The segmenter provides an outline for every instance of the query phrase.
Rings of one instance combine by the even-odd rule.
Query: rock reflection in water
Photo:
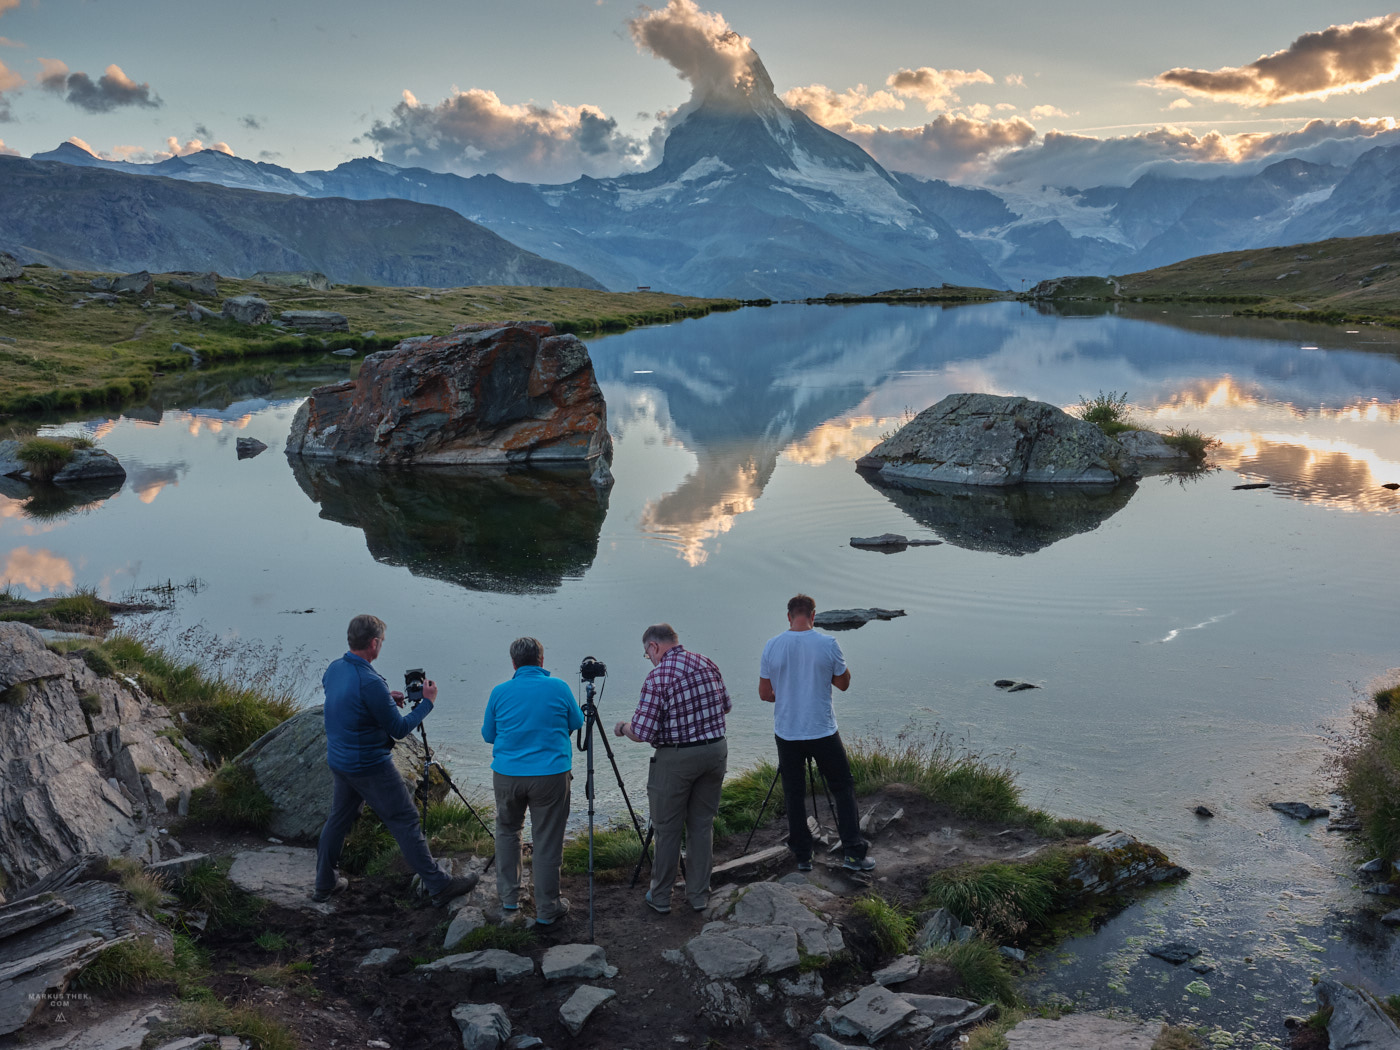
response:
[[[56,485],[50,482],[27,482],[7,477],[0,477],[0,495],[20,503],[21,512],[25,517],[40,520],[54,520],[70,514],[92,509],[119,492],[126,479],[121,477],[91,479],[75,484]]]
[[[867,481],[910,517],[950,544],[973,550],[1009,555],[1028,555],[1074,535],[1093,530],[1126,505],[1138,487],[1133,480],[1114,485],[1053,485],[997,487],[907,482],[896,484],[862,472]]]
[[[466,471],[445,468],[401,471],[316,462],[292,456],[290,464],[301,489],[321,507],[321,517],[363,530],[370,555],[382,563],[406,567],[411,573],[440,579],[469,589],[507,593],[548,593],[559,587],[566,577],[582,576],[593,564],[607,507],[584,471]]]

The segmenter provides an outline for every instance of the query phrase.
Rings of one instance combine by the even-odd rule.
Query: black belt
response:
[[[656,745],[659,748],[667,748],[680,749],[696,747],[716,743],[723,742],[726,737],[720,737],[711,739],[673,743],[660,744]]]

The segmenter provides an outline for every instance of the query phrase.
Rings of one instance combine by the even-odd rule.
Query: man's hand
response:
[[[766,678],[760,677],[758,685],[758,693],[760,700],[771,703],[775,703],[775,693],[771,681]]]
[[[398,707],[402,708],[405,700],[405,695],[402,691],[396,690],[391,690],[390,692],[391,698]]]
[[[625,727],[629,724],[625,721],[618,721],[614,727],[614,735],[622,738],[625,734]]]
[[[423,690],[423,697],[430,702],[435,702],[438,694],[438,688],[435,682],[431,680],[427,680],[424,685]]]

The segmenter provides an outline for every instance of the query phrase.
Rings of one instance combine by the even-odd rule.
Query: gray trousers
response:
[[[565,911],[560,896],[560,869],[565,828],[570,809],[571,771],[541,776],[512,776],[494,772],[496,872],[498,890],[503,906],[518,906],[521,875],[521,834],[527,809],[531,818],[533,843],[532,870],[537,920],[552,921]]]
[[[663,905],[669,902],[679,863],[683,829],[686,843],[686,896],[692,908],[703,908],[708,904],[713,857],[712,852],[713,822],[718,811],[727,763],[727,741],[722,741],[690,748],[659,747],[655,749],[649,767],[648,788],[651,822],[655,830],[655,849],[650,890],[652,900]]]

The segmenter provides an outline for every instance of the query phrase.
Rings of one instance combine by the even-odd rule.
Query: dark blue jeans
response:
[[[854,792],[854,781],[840,736],[836,733],[828,737],[808,740],[788,740],[775,736],[779,765],[789,825],[788,847],[800,861],[811,860],[813,846],[811,833],[807,823],[807,801],[806,758],[813,758],[835,803],[837,825],[845,856],[865,857],[869,844],[860,835],[858,810]]]
[[[422,878],[424,886],[431,895],[440,892],[451,880],[436,865],[427,846],[410,793],[400,773],[391,761],[386,761],[368,773],[350,774],[331,769],[334,784],[332,807],[319,839],[315,888],[319,891],[331,889],[337,881],[336,869],[347,835],[366,803],[376,813],[393,836],[410,867]]]

